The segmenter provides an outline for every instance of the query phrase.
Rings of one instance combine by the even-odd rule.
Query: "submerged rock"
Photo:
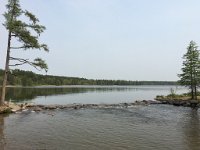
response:
[[[139,100],[129,103],[110,104],[76,104],[58,105],[43,105],[25,104],[12,104],[12,108],[9,107],[12,112],[16,112],[25,110],[25,109],[30,111],[33,112],[38,112],[46,110],[50,110],[65,109],[73,109],[77,110],[82,109],[89,109],[106,108],[131,108],[131,107],[140,105],[143,106],[153,105],[162,104],[171,104],[177,106],[183,106],[188,107],[192,105],[198,106],[198,108],[200,104],[195,101],[190,101],[192,102],[186,101],[180,101],[168,100],[163,101],[149,100],[144,100],[140,101]]]
[[[39,107],[35,107],[32,111],[38,112],[43,110],[43,109]]]
[[[50,105],[48,106],[44,106],[44,109],[48,109],[51,110],[56,109],[58,108],[54,105]]]
[[[156,101],[150,100],[147,100],[143,101],[136,101],[132,103],[127,103],[111,104],[76,104],[60,105],[27,105],[26,108],[27,109],[38,112],[38,111],[47,110],[65,109],[74,109],[76,110],[81,109],[85,109],[94,108],[92,109],[99,108],[118,108],[118,107],[122,108],[126,108],[136,105],[146,105],[155,104],[159,104],[161,103]]]

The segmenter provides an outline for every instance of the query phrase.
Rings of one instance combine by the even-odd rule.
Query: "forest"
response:
[[[75,77],[56,76],[50,75],[45,75],[37,74],[31,71],[27,71],[16,69],[9,72],[7,84],[10,85],[32,86],[49,85],[54,85],[58,86],[63,85],[175,85],[178,83],[174,81],[135,81],[119,80],[115,80],[95,79],[90,79]],[[4,70],[0,69],[0,81],[2,84]]]

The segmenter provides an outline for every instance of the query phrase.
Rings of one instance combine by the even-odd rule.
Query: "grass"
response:
[[[155,96],[157,97],[154,99],[159,100],[191,100],[191,95],[192,94],[188,93],[179,94],[172,93],[166,96],[162,95]],[[197,100],[200,100],[200,93],[198,93]]]

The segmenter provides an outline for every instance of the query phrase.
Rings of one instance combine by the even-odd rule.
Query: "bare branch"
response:
[[[25,62],[21,63],[12,65],[8,65],[12,67],[13,66],[19,66],[27,63]]]
[[[25,47],[23,47],[10,47],[10,49],[21,49]]]
[[[16,60],[20,62],[28,62],[29,59],[25,59],[19,58],[10,57],[10,60]]]
[[[10,47],[10,49],[23,49],[34,48],[31,46],[23,46],[19,47]]]
[[[17,66],[25,64],[27,64],[33,67],[39,71],[41,71],[41,68],[40,70],[36,64],[35,66],[35,63],[28,60],[30,59],[26,59],[18,58],[10,57],[10,60],[13,60],[21,62],[22,63],[11,65],[9,66]]]

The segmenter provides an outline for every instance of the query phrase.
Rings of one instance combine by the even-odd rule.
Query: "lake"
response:
[[[75,109],[47,111],[37,113],[33,112],[25,111],[21,113],[0,116],[0,149],[5,150],[112,150],[153,150],[157,149],[162,150],[200,150],[200,111],[194,110],[190,108],[178,107],[167,105],[151,105],[149,106],[135,106],[131,108],[106,108],[73,110]],[[132,102],[136,100],[152,99],[157,95],[164,95],[170,93],[170,88],[176,89],[177,93],[186,92],[186,89],[182,87],[158,86],[73,86],[66,87],[54,87],[14,88],[9,88],[8,95],[9,100],[17,102],[29,102],[37,104],[60,104],[83,103],[113,103]]]
[[[168,86],[41,86],[43,87],[15,88],[10,88],[8,89],[8,93],[6,99],[15,102],[25,102],[37,104],[67,104],[76,103],[91,104],[112,103],[133,102],[137,100],[153,100],[156,96],[157,95],[166,95],[170,94],[170,88],[174,89],[176,93],[182,93],[187,91],[184,87]]]

